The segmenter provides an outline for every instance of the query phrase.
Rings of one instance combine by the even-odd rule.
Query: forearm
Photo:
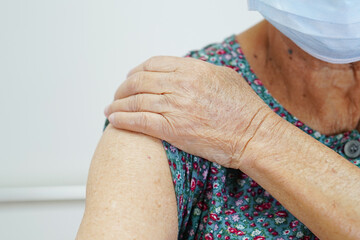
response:
[[[241,169],[268,191],[315,234],[321,239],[360,239],[360,169],[335,152],[287,122],[282,122],[278,124],[269,124],[268,128],[276,125],[277,130],[281,131],[281,135],[276,135],[266,143],[274,147],[265,155],[260,155],[243,165]],[[265,137],[261,133],[259,137]]]

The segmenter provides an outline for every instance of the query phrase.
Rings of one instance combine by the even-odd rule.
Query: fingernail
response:
[[[104,110],[105,117],[106,116],[110,115],[109,114],[109,111],[110,105],[108,105]]]

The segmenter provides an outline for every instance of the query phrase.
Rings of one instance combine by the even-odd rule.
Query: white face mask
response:
[[[327,62],[341,64],[360,61],[360,0],[248,0],[249,10],[255,10],[261,13],[270,23],[302,49],[314,57]]]

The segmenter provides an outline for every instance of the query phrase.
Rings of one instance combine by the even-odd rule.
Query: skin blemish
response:
[[[146,157],[149,159],[151,159],[151,157],[149,156]]]
[[[291,56],[293,52],[293,50],[292,49],[288,49],[288,52]]]
[[[155,185],[160,185],[160,179],[155,179],[154,184]]]
[[[255,57],[253,58],[257,58],[257,55],[256,54],[252,55]]]

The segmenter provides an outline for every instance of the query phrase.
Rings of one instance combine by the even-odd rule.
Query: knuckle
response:
[[[117,110],[121,109],[120,100],[116,100],[114,101],[109,105],[108,106],[106,110],[107,110],[107,112],[109,115],[113,113],[119,111]]]
[[[193,82],[189,79],[187,79],[183,81],[179,84],[182,90],[183,91],[185,92],[183,93],[188,93],[188,94],[192,92],[193,86]]]
[[[217,70],[215,65],[205,64],[207,65],[204,65],[202,70],[204,75],[209,76],[214,76],[216,74],[216,70]]]
[[[156,56],[152,56],[154,57],[151,57],[147,60],[145,61],[144,66],[144,70],[147,71],[152,69],[154,64],[154,63],[158,57]]]
[[[160,99],[159,104],[162,105],[168,106],[172,103],[170,102],[173,102],[173,96],[172,96],[169,94],[164,94],[166,95],[162,95]]]
[[[189,75],[187,74],[180,78],[176,83],[181,89],[187,91],[185,92],[190,92],[192,91],[194,87],[194,82],[195,84],[198,80],[199,82],[199,76],[198,72],[193,72],[193,73]]]
[[[167,95],[162,95],[162,97],[159,102],[159,108],[161,112],[173,112],[179,109],[181,109],[181,107],[185,107],[181,105],[181,98],[178,97],[172,94],[165,94]]]
[[[111,121],[112,125],[117,126],[121,125],[119,124],[119,120],[116,114],[114,113],[112,114],[111,115]]]
[[[107,106],[105,110],[105,113],[108,114],[109,117],[110,115],[113,111],[113,105],[117,103],[116,102],[115,100],[114,102]]]
[[[131,99],[129,106],[129,110],[132,111],[136,112],[140,110],[140,95],[134,95]]]
[[[143,129],[146,130],[148,129],[148,118],[146,114],[145,113],[141,113],[139,119],[139,125],[142,126]]]
[[[139,87],[140,86],[143,79],[144,78],[143,73],[139,72],[135,73],[129,80],[129,90],[132,92],[136,92]]]

